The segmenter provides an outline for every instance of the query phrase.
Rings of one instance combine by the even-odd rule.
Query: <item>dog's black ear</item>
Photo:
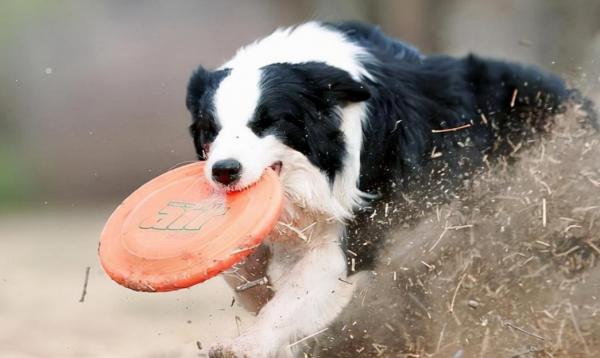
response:
[[[194,113],[197,112],[198,100],[203,95],[207,88],[209,82],[210,72],[206,70],[200,65],[192,74],[188,83],[187,89],[186,102],[186,106],[190,112]]]
[[[310,62],[299,65],[312,83],[316,84],[325,95],[329,96],[341,104],[345,104],[351,102],[360,102],[368,100],[370,97],[369,89],[364,85],[352,78],[348,72],[332,66],[322,63]]]

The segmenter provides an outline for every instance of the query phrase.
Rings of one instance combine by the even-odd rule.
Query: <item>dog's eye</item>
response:
[[[264,135],[268,131],[279,121],[279,117],[268,114],[266,111],[260,111],[258,116],[252,121],[248,125],[250,129],[260,136]]]
[[[201,146],[201,154],[204,159],[208,158],[208,156],[210,149],[211,143],[206,143]]]
[[[266,113],[267,112],[262,112],[260,116],[260,123],[263,127],[267,127],[271,125],[276,122],[277,122],[277,117],[272,116]]]
[[[288,122],[295,123],[297,124],[302,122],[303,121],[301,117],[290,114],[285,114],[282,119]]]
[[[189,128],[192,136],[198,157],[201,160],[206,160],[208,153],[210,149],[210,145],[215,139],[217,135],[219,130],[217,126],[209,117],[205,116],[198,116],[190,126]]]
[[[201,114],[195,118],[194,122],[192,125],[195,129],[199,135],[203,135],[208,141],[212,141],[218,132],[219,128],[212,116],[205,114]]]
[[[214,126],[213,121],[207,118],[200,117],[196,124],[199,130],[205,131],[209,131],[214,129]]]

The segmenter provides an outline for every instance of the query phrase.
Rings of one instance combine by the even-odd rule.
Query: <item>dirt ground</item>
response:
[[[197,340],[205,347],[218,337],[235,336],[237,329],[235,315],[241,318],[241,325],[248,321],[247,314],[235,305],[230,307],[232,295],[222,280],[218,278],[192,288],[169,293],[156,294],[135,292],[122,287],[111,281],[101,269],[96,253],[100,231],[112,208],[106,206],[101,208],[76,208],[62,209],[50,207],[24,213],[0,216],[0,357],[196,357],[202,353],[197,346]],[[91,267],[85,302],[80,303],[86,268]]]

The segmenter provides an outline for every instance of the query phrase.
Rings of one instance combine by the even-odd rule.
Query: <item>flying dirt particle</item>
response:
[[[478,301],[474,300],[469,300],[468,302],[468,306],[473,309],[477,309],[480,305]]]
[[[90,266],[87,266],[85,272],[85,277],[82,292],[79,302],[82,303],[84,302],[87,292],[87,288],[89,279],[90,269],[91,269]]]

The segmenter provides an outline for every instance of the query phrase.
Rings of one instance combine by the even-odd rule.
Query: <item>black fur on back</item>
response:
[[[401,220],[409,223],[420,211],[446,201],[458,192],[476,171],[497,158],[509,156],[515,149],[528,145],[535,135],[545,132],[551,123],[549,117],[562,110],[564,102],[573,94],[561,79],[537,68],[513,63],[486,59],[471,55],[459,59],[445,56],[416,56],[412,47],[402,49],[403,43],[384,36],[375,28],[348,24],[339,26],[348,38],[364,46],[375,57],[375,61],[367,61],[363,64],[374,76],[374,80],[364,79],[364,83],[371,94],[361,156],[360,189],[377,197],[368,208],[359,210],[355,220],[348,226],[346,246],[349,253],[349,263],[353,258],[355,270],[369,268],[375,258],[386,229],[395,221]],[[371,46],[364,44],[372,40]]]
[[[348,22],[328,23],[324,25],[335,30],[340,31],[351,40],[366,49],[377,58],[385,58],[389,60],[416,62],[421,61],[424,57],[417,49],[403,42],[385,35],[378,26],[372,26],[355,21],[346,21]]]

